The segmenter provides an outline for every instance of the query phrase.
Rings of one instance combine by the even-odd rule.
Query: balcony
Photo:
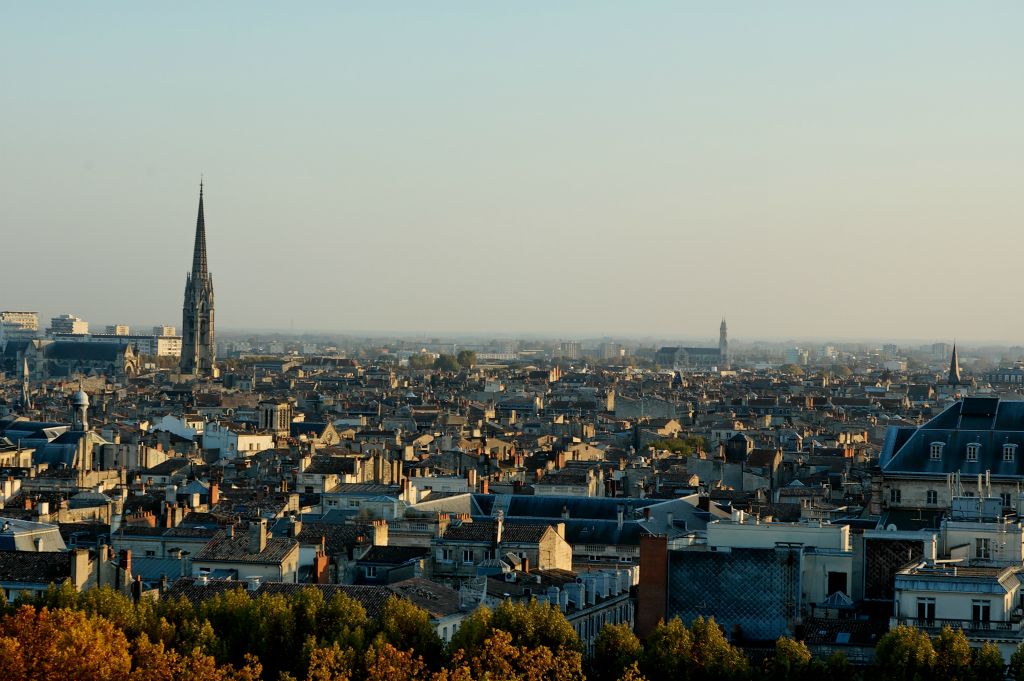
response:
[[[937,634],[943,627],[948,626],[954,629],[961,629],[968,638],[991,638],[995,639],[1006,638],[1024,638],[1024,632],[1021,621],[981,621],[954,619],[943,619],[939,618],[925,619],[902,617],[894,617],[891,621],[892,626],[901,625],[914,627],[930,634]]]

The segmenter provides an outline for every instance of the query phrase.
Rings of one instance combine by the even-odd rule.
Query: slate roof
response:
[[[70,576],[72,552],[44,552],[12,551],[0,550],[0,582],[10,582],[32,584],[58,584]]]
[[[112,362],[127,353],[127,346],[119,343],[60,341],[56,341],[45,346],[43,350],[44,355],[47,359],[62,360],[103,361]]]
[[[933,419],[917,428],[893,427],[888,429],[879,459],[880,468],[887,474],[934,476],[943,477],[950,473],[959,472],[965,476],[974,476],[990,471],[992,477],[1013,478],[1024,477],[1024,402],[975,397],[964,399],[952,405]],[[1004,461],[1002,449],[1005,444],[1017,445],[1017,453],[1011,461]],[[980,449],[976,461],[967,461],[967,447],[971,444],[980,444]],[[931,443],[944,444],[941,457],[937,460],[931,458]]]
[[[445,541],[465,541],[469,542],[494,541],[497,533],[497,522],[489,519],[483,519],[472,522],[449,526],[443,537]],[[505,521],[503,525],[502,538],[502,543],[537,543],[551,526],[544,524],[517,523]]]

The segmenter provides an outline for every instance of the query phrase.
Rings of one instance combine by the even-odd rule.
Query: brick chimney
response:
[[[214,482],[210,484],[209,500],[209,504],[211,507],[216,505],[219,501],[219,484]]]

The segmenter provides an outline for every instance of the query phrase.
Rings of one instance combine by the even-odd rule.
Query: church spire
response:
[[[961,383],[961,379],[957,348],[954,342],[952,353],[948,375],[947,379],[947,383],[952,386],[959,386]]]
[[[203,204],[203,184],[201,179],[200,187],[199,202],[196,229],[192,270],[193,276],[206,277],[208,272],[207,265],[206,238]]]

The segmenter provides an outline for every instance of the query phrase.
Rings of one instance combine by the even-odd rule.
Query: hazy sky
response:
[[[714,336],[723,312],[736,338],[783,336],[994,339],[1024,342],[1021,230],[1024,183],[1024,2],[952,2],[429,2],[351,3],[0,3],[0,309],[37,309],[44,315],[73,312],[93,322],[181,323],[182,291],[190,262],[199,176],[205,176],[208,241],[218,326],[403,331]]]

